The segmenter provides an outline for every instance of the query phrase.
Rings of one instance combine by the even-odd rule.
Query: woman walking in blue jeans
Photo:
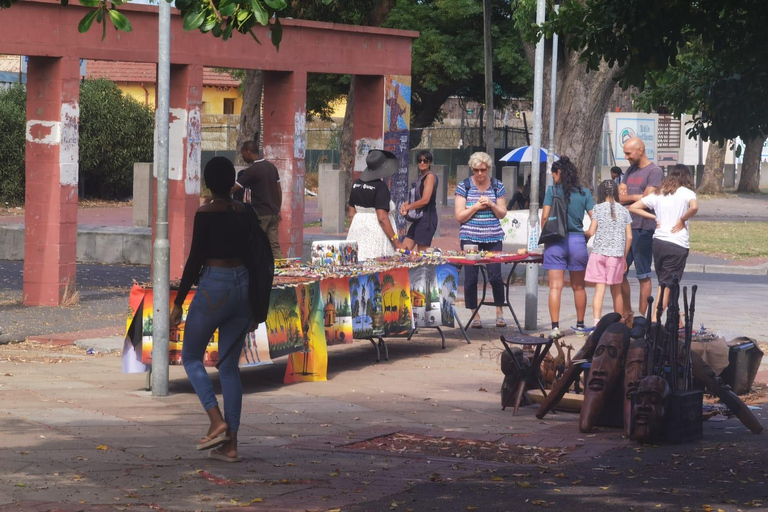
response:
[[[477,152],[471,155],[469,162],[473,175],[457,185],[455,196],[455,217],[460,222],[459,236],[462,249],[468,244],[478,245],[479,251],[501,251],[504,232],[499,221],[506,216],[506,192],[503,184],[490,176],[493,164],[491,157],[485,152]],[[497,312],[496,327],[507,327],[503,315],[503,306],[505,302],[505,291],[501,273],[501,264],[488,264],[487,268]],[[477,297],[478,267],[474,266],[465,266],[466,273],[464,286],[465,306],[474,311],[478,308]],[[472,323],[472,328],[482,328],[482,322],[478,316]]]
[[[182,352],[183,366],[210,420],[209,429],[196,445],[197,450],[210,449],[208,456],[213,459],[238,463],[237,438],[242,405],[242,388],[238,364],[245,336],[252,326],[252,316],[248,297],[249,275],[246,267],[249,251],[247,234],[251,232],[252,217],[244,205],[230,198],[230,192],[235,180],[234,165],[225,157],[215,157],[205,166],[204,179],[213,196],[213,200],[201,206],[195,215],[191,248],[171,314],[171,325],[179,325],[182,315],[182,306],[191,286],[197,282],[197,288],[187,314]],[[209,341],[218,327],[218,349],[221,359],[218,366],[224,402],[224,415],[222,415],[209,377],[202,361]]]

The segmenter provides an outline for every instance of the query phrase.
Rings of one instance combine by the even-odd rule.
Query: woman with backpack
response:
[[[408,202],[401,205],[400,214],[412,223],[408,230],[403,243],[403,248],[409,250],[415,249],[422,250],[430,247],[438,225],[438,215],[436,201],[438,178],[431,168],[434,156],[428,151],[420,151],[417,157],[419,176],[418,180],[411,185],[411,191]]]
[[[491,176],[493,161],[487,153],[477,152],[471,155],[468,163],[474,175],[457,184],[455,195],[455,217],[460,222],[459,236],[462,249],[468,244],[477,245],[480,251],[501,251],[504,232],[499,221],[506,216],[506,191],[503,184]],[[486,265],[496,307],[496,327],[507,327],[503,315],[503,306],[505,302],[505,290],[501,272],[501,264],[496,263]],[[477,309],[477,295],[478,267],[469,265],[464,267],[466,272],[464,288],[465,306],[473,311]],[[478,316],[472,323],[472,328],[482,328],[482,322]]]
[[[583,220],[586,212],[592,220],[594,205],[594,200],[591,192],[586,188],[580,186],[577,170],[568,157],[564,156],[552,164],[552,174],[554,185],[547,188],[542,207],[541,226],[543,230],[549,219],[555,197],[563,198],[567,209],[567,233],[564,239],[545,244],[542,267],[548,271],[549,289],[548,302],[552,328],[550,337],[560,337],[559,321],[561,297],[565,279],[565,271],[568,271],[577,314],[576,334],[584,336],[590,329],[586,328],[584,321],[587,303],[587,296],[585,288],[585,274],[589,257],[583,225]]]
[[[242,386],[239,370],[239,360],[246,334],[255,327],[252,318],[256,317],[249,299],[249,287],[257,281],[249,278],[250,240],[242,233],[250,233],[257,218],[244,204],[230,198],[230,192],[235,183],[235,167],[226,157],[213,157],[205,167],[203,175],[205,183],[212,194],[212,200],[199,208],[195,215],[191,247],[170,316],[171,327],[179,325],[183,314],[182,306],[192,285],[197,283],[197,288],[187,313],[182,354],[184,368],[210,420],[208,431],[196,444],[197,450],[210,449],[207,457],[227,462],[238,462],[237,437],[242,406]],[[211,381],[203,362],[205,351],[216,329],[219,329],[218,348],[221,359],[218,366],[224,402],[224,415],[220,410]]]

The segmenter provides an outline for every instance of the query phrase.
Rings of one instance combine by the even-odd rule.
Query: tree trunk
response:
[[[345,174],[345,199],[349,197],[352,181],[352,176],[354,169],[356,148],[354,143],[353,132],[354,120],[353,116],[354,100],[354,78],[352,79],[347,97],[346,107],[340,142],[340,168]]]
[[[766,141],[766,136],[758,136],[747,143],[744,154],[742,167],[737,192],[744,193],[759,193],[760,170],[762,149]]]
[[[726,148],[725,144],[710,143],[707,154],[703,175],[701,186],[696,190],[700,194],[719,194],[723,192],[723,180]]]
[[[598,70],[588,72],[576,53],[570,51],[559,65],[556,102],[555,151],[560,156],[568,156],[578,170],[582,185],[591,187],[593,170],[596,160],[596,153],[601,137],[603,122],[615,85],[615,80],[620,71],[618,66],[610,68],[604,62]],[[545,115],[542,127],[542,148],[548,148],[549,118],[549,93],[543,101]]]
[[[243,100],[240,118],[240,123],[237,137],[235,165],[240,166],[246,165],[239,151],[243,143],[252,139],[259,144],[259,134],[261,126],[260,105],[262,96],[263,84],[263,73],[259,70],[246,70],[246,76],[243,86]]]

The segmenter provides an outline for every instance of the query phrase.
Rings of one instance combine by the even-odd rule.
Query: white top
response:
[[[657,227],[654,233],[654,239],[670,242],[685,248],[689,248],[689,224],[686,220],[684,229],[672,234],[672,229],[689,208],[691,200],[696,200],[697,197],[695,192],[685,187],[679,187],[674,193],[666,196],[654,194],[641,198],[644,204],[655,211],[657,222]]]
[[[593,210],[593,216],[597,223],[597,228],[594,239],[592,252],[597,254],[614,257],[623,257],[624,255],[626,240],[626,226],[632,222],[630,214],[626,208],[617,202],[613,202],[613,209],[615,216],[615,220],[611,214],[611,203],[606,201],[602,203],[596,204]]]

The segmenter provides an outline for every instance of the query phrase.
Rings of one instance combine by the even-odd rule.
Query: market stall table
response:
[[[455,312],[453,303],[457,293],[458,273],[456,267],[439,258],[400,257],[350,266],[324,268],[295,265],[277,270],[267,318],[254,332],[247,335],[240,359],[240,366],[253,366],[271,363],[273,359],[285,355],[289,357],[285,382],[325,380],[327,369],[327,345],[351,343],[355,340],[369,340],[377,350],[377,362],[380,358],[379,347],[384,346],[383,337],[411,337],[416,328],[455,327]],[[129,322],[126,350],[124,354],[124,371],[145,371],[144,365],[151,364],[153,297],[152,288],[137,286],[131,292],[131,307],[133,315]],[[180,364],[186,314],[194,294],[192,290],[184,303],[182,321],[177,329],[172,329],[169,338],[170,364]],[[205,353],[204,364],[214,367],[219,360],[217,338],[214,334]],[[175,290],[171,290],[170,300],[175,299]]]
[[[523,255],[500,253],[495,255],[491,254],[487,256],[476,259],[472,259],[465,257],[447,257],[448,262],[456,265],[467,266],[478,266],[483,279],[482,295],[477,308],[472,314],[462,329],[466,338],[466,331],[482,306],[496,306],[493,302],[486,301],[488,279],[487,274],[486,265],[492,263],[511,263],[512,267],[509,272],[504,282],[505,290],[505,302],[501,306],[506,306],[511,312],[520,334],[524,334],[520,324],[511,304],[509,297],[511,282],[518,264],[522,263],[539,264],[543,263],[543,256],[539,254],[527,253]]]

